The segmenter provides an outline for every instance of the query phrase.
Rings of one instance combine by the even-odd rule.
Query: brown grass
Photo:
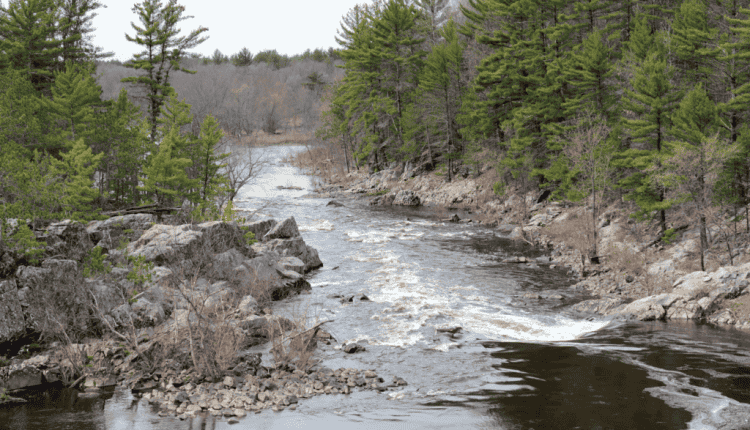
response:
[[[582,264],[585,268],[585,260],[593,249],[594,242],[592,226],[587,214],[571,214],[565,221],[553,222],[542,229],[543,233],[556,241],[564,243],[570,248],[579,252]]]

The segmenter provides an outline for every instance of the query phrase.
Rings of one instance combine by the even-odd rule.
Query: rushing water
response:
[[[301,428],[349,429],[360,428],[598,429],[750,429],[750,334],[689,323],[621,323],[602,318],[584,318],[566,311],[571,304],[581,300],[564,271],[541,264],[537,268],[500,262],[510,255],[544,257],[539,251],[511,242],[493,230],[470,225],[443,223],[430,210],[369,207],[365,201],[343,200],[345,207],[326,206],[330,199],[304,198],[312,189],[310,178],[281,163],[281,158],[296,147],[271,148],[271,164],[255,184],[241,190],[237,206],[258,211],[259,217],[295,217],[306,243],[318,249],[325,267],[308,276],[313,292],[276,305],[277,314],[306,314],[310,321],[331,320],[325,327],[340,343],[358,341],[368,350],[350,356],[332,346],[322,346],[319,355],[324,366],[372,369],[388,381],[397,375],[410,384],[397,391],[320,396],[302,400],[295,411],[253,413],[232,428],[274,429]],[[183,421],[158,417],[151,407],[121,389],[98,400],[79,400],[69,391],[38,393],[28,406],[0,411],[0,426],[17,429],[180,429],[229,428],[225,420],[212,417]],[[523,299],[527,292],[563,295],[563,299]],[[339,296],[347,297],[366,293],[370,300],[341,303]],[[301,186],[303,190],[278,190],[278,186]]]

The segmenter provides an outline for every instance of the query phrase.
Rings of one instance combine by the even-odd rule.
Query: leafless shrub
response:
[[[562,221],[554,222],[543,228],[543,233],[559,242],[565,243],[568,247],[577,251],[580,253],[582,268],[585,268],[586,258],[591,256],[594,249],[594,244],[595,236],[589,219],[585,216],[581,214],[571,214],[568,218]]]

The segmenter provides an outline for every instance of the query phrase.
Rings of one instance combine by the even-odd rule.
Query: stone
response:
[[[94,246],[84,225],[79,222],[68,220],[50,224],[45,230],[37,239],[44,241],[47,245],[45,252],[45,258],[58,258],[62,257],[79,262],[83,260]]]
[[[341,349],[345,352],[349,354],[366,351],[366,348],[356,343],[350,343],[342,345]]]
[[[0,388],[3,388],[7,391],[13,391],[38,386],[44,382],[43,372],[35,366],[24,363],[20,363],[0,368]]]
[[[421,204],[420,198],[418,197],[414,191],[406,190],[400,190],[396,195],[393,202],[393,205],[412,206],[420,206]]]
[[[250,223],[245,223],[240,225],[240,227],[254,233],[256,240],[262,241],[267,233],[277,225],[277,221],[273,219],[267,219],[265,220],[257,221]]]
[[[625,317],[627,319],[634,319],[642,321],[662,320],[666,315],[666,311],[662,305],[653,301],[653,297],[647,297],[625,305],[623,305],[607,313],[607,315],[617,315]]]
[[[235,275],[234,268],[242,264],[246,257],[238,250],[233,248],[221,253],[211,256],[210,261],[210,266],[207,271],[207,275],[210,279],[217,280],[232,280]]]
[[[233,377],[229,376],[226,376],[223,381],[224,386],[231,388],[235,386],[235,382]]]
[[[305,244],[301,237],[297,237],[290,239],[274,239],[262,244],[256,244],[251,248],[258,254],[265,255],[270,251],[274,251],[280,256],[292,256],[297,258],[304,262],[305,266],[303,272],[298,273],[305,273],[323,266],[317,251],[313,248]]]
[[[669,308],[666,315],[667,319],[679,319],[692,320],[701,318],[703,315],[703,308],[695,302],[688,302],[684,299],[680,299]]]
[[[728,309],[725,309],[712,316],[707,321],[714,324],[724,324],[733,325],[737,323],[737,321],[732,311]]]
[[[579,312],[588,313],[596,313],[605,315],[624,303],[623,299],[615,298],[606,298],[602,299],[588,300],[575,304],[572,309]]]
[[[16,280],[11,279],[0,280],[0,345],[18,340],[25,335],[26,328],[21,301],[17,288]]]
[[[253,315],[259,312],[259,306],[257,301],[252,295],[248,295],[243,297],[238,307],[239,314],[243,318],[250,315]]]
[[[173,401],[177,404],[181,404],[187,402],[189,399],[187,392],[183,391],[179,391],[181,392],[178,392]]]
[[[293,216],[285,219],[272,228],[268,233],[264,236],[263,241],[268,241],[274,239],[288,239],[300,236],[299,230],[296,222]]]
[[[143,298],[137,300],[130,306],[135,316],[136,327],[140,328],[145,327],[153,327],[158,325],[165,321],[165,312],[161,304],[155,303]]]
[[[344,206],[343,203],[339,202],[335,200],[330,200],[326,206],[340,207]]]
[[[194,229],[189,225],[174,226],[157,224],[153,226],[148,230],[136,241],[129,244],[126,252],[131,256],[136,257],[143,256],[147,262],[153,262],[158,265],[172,265],[182,260],[191,259],[196,256],[204,254],[204,242],[203,233]]]
[[[299,273],[303,273],[305,268],[305,263],[297,257],[289,256],[281,258],[278,262],[279,267],[280,266],[283,271],[293,271]]]

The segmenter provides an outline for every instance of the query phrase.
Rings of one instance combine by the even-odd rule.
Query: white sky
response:
[[[367,0],[203,0],[179,0],[179,4],[185,6],[184,15],[195,16],[180,23],[181,35],[185,35],[201,26],[208,27],[208,39],[192,51],[210,56],[216,48],[228,56],[246,47],[254,54],[262,50],[275,49],[282,54],[292,55],[301,53],[308,49],[338,47],[334,39],[342,18],[356,3],[370,3]],[[102,0],[107,7],[96,10],[98,16],[93,19],[93,44],[102,47],[105,52],[115,52],[115,58],[124,61],[140,50],[137,44],[126,41],[124,34],[135,35],[130,23],[135,22],[139,25],[138,17],[131,11],[135,0]]]

